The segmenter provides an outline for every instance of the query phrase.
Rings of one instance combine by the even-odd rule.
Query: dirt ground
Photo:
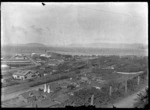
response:
[[[112,104],[107,107],[109,108],[113,107],[113,105],[118,108],[133,108],[133,105],[135,101],[134,99],[137,97],[137,94],[144,90],[147,85],[144,86],[140,88],[141,89],[136,92],[131,94],[124,98],[119,99],[119,100]]]

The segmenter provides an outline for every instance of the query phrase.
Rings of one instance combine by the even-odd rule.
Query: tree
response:
[[[137,102],[134,103],[134,107],[139,108],[143,108],[148,107],[148,88],[146,88],[145,91],[142,92],[138,94],[138,97],[134,100]]]

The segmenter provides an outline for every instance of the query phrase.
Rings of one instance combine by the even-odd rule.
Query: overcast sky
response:
[[[2,15],[1,21],[2,25],[2,32],[1,41],[2,45],[4,44],[37,43],[42,43],[48,45],[62,45],[77,44],[100,43],[104,42],[105,43],[139,43],[148,44],[148,7],[147,3],[105,3],[104,2],[100,3],[58,3],[48,3],[44,6],[40,3],[6,3],[2,3],[1,7]]]

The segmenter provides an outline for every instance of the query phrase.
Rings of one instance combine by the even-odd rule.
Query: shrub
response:
[[[137,98],[134,100],[137,102],[134,103],[134,107],[141,108],[143,108],[147,106],[148,104],[148,88],[146,88],[144,92],[139,93]]]

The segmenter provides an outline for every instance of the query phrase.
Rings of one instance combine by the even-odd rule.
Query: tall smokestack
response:
[[[44,86],[44,92],[46,92],[46,83]]]
[[[48,84],[47,92],[50,93],[50,89]]]

